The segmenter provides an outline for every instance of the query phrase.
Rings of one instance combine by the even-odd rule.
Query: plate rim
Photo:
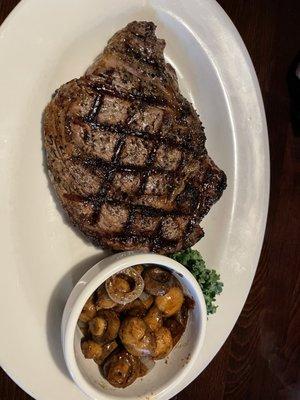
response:
[[[227,21],[236,41],[239,43],[239,46],[242,51],[244,60],[247,64],[255,90],[256,99],[259,105],[260,117],[263,124],[263,138],[265,141],[266,146],[264,146],[265,164],[264,163],[265,173],[268,179],[265,183],[266,200],[263,206],[264,208],[263,212],[264,216],[261,223],[263,231],[259,242],[257,256],[258,260],[256,264],[253,268],[253,272],[250,284],[247,292],[245,298],[246,299],[228,335],[224,339],[224,340],[220,345],[218,350],[209,360],[206,366],[209,364],[219,351],[231,333],[245,305],[248,296],[253,284],[254,277],[255,277],[263,245],[267,223],[269,205],[270,189],[270,160],[269,143],[267,122],[264,105],[258,78],[250,56],[246,46],[236,27],[220,4],[215,0],[195,0],[201,2],[211,2],[219,11],[222,18]],[[0,359],[0,365],[5,372],[18,386],[36,400],[40,400],[31,390],[26,384],[22,382],[22,378],[16,375],[12,368],[8,367],[4,361],[5,360]],[[27,6],[31,0],[21,0],[8,15],[2,23],[0,27],[0,40],[7,27],[15,20],[22,8]],[[186,386],[192,382],[187,382],[186,384],[181,390]]]

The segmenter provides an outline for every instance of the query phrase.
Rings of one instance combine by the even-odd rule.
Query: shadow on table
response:
[[[67,378],[71,379],[68,372],[64,359],[61,341],[61,322],[64,308],[67,300],[73,288],[79,280],[88,270],[91,267],[102,259],[107,256],[107,253],[99,253],[79,262],[60,279],[51,296],[47,312],[47,339],[50,352],[55,363],[60,370]]]

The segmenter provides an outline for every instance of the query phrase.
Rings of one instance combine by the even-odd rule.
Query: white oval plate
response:
[[[176,1],[172,0],[23,0],[4,23],[0,31],[0,122],[1,126],[0,143],[1,205],[0,209],[1,277],[0,297],[2,328],[0,332],[0,363],[12,378],[37,400],[69,399],[80,400],[85,398],[68,376],[63,359],[60,338],[60,326],[62,311],[70,290],[85,271],[102,257],[103,253],[84,241],[65,221],[49,187],[44,167],[41,136],[41,119],[43,110],[54,90],[63,83],[82,74],[115,31],[135,19],[153,20],[158,26],[157,34],[167,40],[166,57],[177,70],[182,91],[195,105],[206,128],[208,151],[217,164],[227,173],[228,187],[221,199],[213,208],[203,223],[206,236],[197,246],[209,265],[220,272],[225,286],[223,294],[219,298],[219,309],[216,315],[209,318],[206,338],[198,368],[192,371],[179,389],[190,383],[211,361],[230,333],[247,297],[257,265],[263,238],[267,214],[269,187],[269,160],[267,131],[263,105],[257,79],[250,58],[240,37],[230,20],[216,2],[211,0]]]

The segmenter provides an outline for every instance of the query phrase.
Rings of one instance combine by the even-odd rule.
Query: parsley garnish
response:
[[[183,265],[194,275],[200,286],[202,290],[205,300],[207,308],[207,315],[212,314],[216,312],[218,306],[215,305],[216,297],[218,295],[222,292],[223,288],[223,284],[220,280],[220,275],[213,269],[207,269],[205,262],[200,254],[197,250],[188,249],[174,254],[170,257]]]

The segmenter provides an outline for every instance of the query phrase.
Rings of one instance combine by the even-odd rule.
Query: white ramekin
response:
[[[72,291],[65,306],[62,322],[62,343],[65,360],[69,371],[76,385],[93,400],[107,399],[112,400],[123,399],[168,399],[174,395],[192,369],[197,369],[197,363],[204,338],[207,318],[206,307],[202,292],[197,282],[191,273],[179,263],[165,256],[149,253],[124,252],[107,257],[95,265],[81,278]],[[117,389],[113,387],[101,376],[97,366],[92,360],[85,360],[80,349],[81,332],[77,327],[78,318],[85,303],[89,297],[107,278],[123,269],[138,264],[153,264],[160,265],[170,270],[182,283],[185,293],[192,297],[195,302],[194,308],[190,313],[187,327],[184,334],[167,359],[158,361],[153,369],[143,378],[139,379],[130,386],[124,389]]]

